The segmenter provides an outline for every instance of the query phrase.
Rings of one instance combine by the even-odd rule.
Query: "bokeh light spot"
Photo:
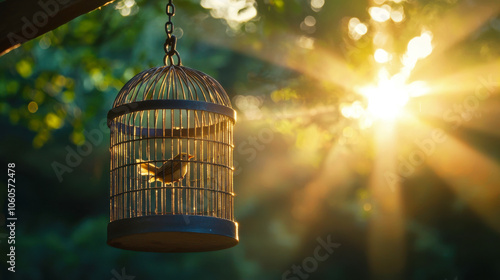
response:
[[[391,56],[388,52],[383,49],[377,49],[374,54],[374,58],[376,62],[381,63],[385,63],[391,60]]]
[[[320,11],[323,7],[325,3],[325,0],[311,0],[311,6],[312,10],[316,12]]]
[[[363,210],[367,212],[371,211],[372,209],[372,205],[369,203],[365,203],[363,206]]]
[[[398,11],[396,10],[397,11],[392,11],[391,14],[391,18],[394,22],[398,23],[403,21],[404,19],[404,13],[402,11]]]
[[[372,19],[378,22],[384,22],[390,19],[391,17],[391,7],[388,5],[384,5],[381,7],[373,7],[369,8],[369,13]]]
[[[349,20],[348,29],[349,27],[349,34],[350,38],[354,40],[358,40],[364,35],[367,33],[368,29],[367,25],[363,23],[361,23],[359,19],[355,17],[354,17]]]
[[[46,123],[50,128],[57,129],[61,128],[63,124],[63,120],[60,117],[53,113],[48,113],[45,118],[45,121]]]
[[[36,102],[32,101],[28,104],[28,111],[31,113],[36,113],[38,110],[38,104]]]

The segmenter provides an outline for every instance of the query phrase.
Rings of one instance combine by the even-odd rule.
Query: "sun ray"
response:
[[[420,100],[419,98],[412,107],[411,112],[413,115],[423,120],[432,121],[435,125],[448,127],[452,130],[463,128],[474,130],[496,137],[500,136],[500,130],[498,130],[498,119],[500,119],[500,99],[495,96],[490,97],[486,99],[479,99],[474,97],[476,96],[472,94],[461,98],[456,98],[451,100],[447,98],[436,98]]]
[[[224,37],[214,37],[204,33],[200,35],[203,39],[206,42],[219,47],[228,48],[235,52],[251,56],[298,72],[321,82],[329,82],[349,90],[355,85],[360,84],[361,79],[348,65],[347,61],[330,50],[314,45],[314,39],[295,34],[277,35],[264,42],[260,41],[259,44],[249,44],[244,40],[234,40]],[[303,46],[302,40],[310,42],[307,47]]]
[[[496,87],[500,84],[500,75],[498,75],[497,70],[500,69],[500,58],[494,61],[489,63],[476,66],[473,68],[467,68],[449,75],[444,76],[438,75],[434,79],[432,75],[424,78],[431,85],[427,94],[425,95],[461,95],[473,93],[482,87],[492,93],[496,93],[492,89]],[[434,63],[437,65],[445,65],[450,63]],[[435,67],[432,71],[436,71]]]
[[[422,140],[421,143],[426,142],[426,164],[432,168],[440,178],[442,178],[457,196],[462,200],[489,226],[500,233],[500,221],[498,218],[500,215],[500,189],[497,184],[500,182],[500,165],[492,159],[475,150],[465,143],[440,129],[443,134],[439,143],[431,142],[431,138]],[[430,136],[438,129],[415,119],[413,125],[420,130],[428,132]]]
[[[393,279],[393,277],[401,276],[405,265],[405,249],[404,226],[399,183],[389,184],[386,180],[385,174],[390,173],[394,173],[396,168],[396,156],[393,148],[395,144],[394,129],[393,124],[389,123],[382,123],[375,127],[375,133],[376,157],[369,187],[371,193],[376,203],[370,221],[368,241],[369,259],[371,269],[376,278],[385,279]]]
[[[463,122],[460,124],[465,128],[474,130],[496,137],[500,137],[500,131],[498,128],[498,121],[500,118],[500,110],[497,109],[500,108],[500,100],[496,99],[497,100],[489,100],[486,102],[481,103],[479,107],[474,111],[474,115],[470,116],[469,114],[470,119],[463,119]]]
[[[438,65],[439,59],[443,54],[445,52],[466,38],[480,27],[492,17],[497,15],[500,11],[500,2],[496,0],[484,0],[486,1],[476,2],[464,1],[455,8],[449,10],[439,18],[438,25],[432,28],[432,30],[436,44],[432,54],[426,61],[418,64],[414,72],[420,74],[425,73],[435,65]]]
[[[308,76],[316,79],[322,82],[328,82],[340,86],[345,89],[352,89],[354,85],[360,84],[361,79],[348,65],[346,61],[330,51],[324,49],[317,46],[314,50],[310,51],[305,54],[301,52],[298,48],[293,48],[296,53],[292,51],[288,55],[286,66]]]
[[[292,211],[293,217],[304,223],[311,223],[315,221],[314,217],[318,217],[317,213],[319,204],[318,201],[322,200],[328,195],[333,197],[340,202],[347,196],[348,183],[354,176],[351,166],[355,162],[355,157],[348,149],[341,145],[336,144],[329,152],[323,163],[318,175],[312,180],[302,189],[297,193],[296,198]],[[335,189],[330,187],[335,185]],[[332,195],[331,191],[335,192]]]

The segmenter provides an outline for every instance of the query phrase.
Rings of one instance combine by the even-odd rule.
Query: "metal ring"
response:
[[[165,30],[167,34],[172,34],[174,30],[174,26],[173,22],[169,21],[167,22],[166,22],[165,26]]]
[[[165,66],[169,66],[174,65],[173,57],[167,54],[164,57],[164,62]]]
[[[172,3],[168,3],[166,6],[166,14],[169,16],[174,16],[175,14],[175,7]]]
[[[164,56],[164,62],[165,66],[170,66],[172,65],[181,66],[182,64],[181,58],[177,50],[173,50],[173,52],[172,51],[169,52]],[[175,64],[173,57],[176,56],[177,58],[177,64]],[[171,52],[172,52],[172,54],[170,54]]]
[[[176,45],[176,37],[174,36],[170,36],[172,37],[167,38],[164,45],[164,49],[166,54],[170,56],[171,56],[175,55]]]

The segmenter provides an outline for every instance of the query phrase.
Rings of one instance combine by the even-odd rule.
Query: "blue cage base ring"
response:
[[[159,216],[139,217],[111,222],[108,226],[108,239],[107,243],[111,246],[124,249],[136,251],[155,252],[198,252],[218,250],[229,248],[235,246],[238,242],[238,223],[212,217],[207,217],[191,215],[173,215],[171,216]]]

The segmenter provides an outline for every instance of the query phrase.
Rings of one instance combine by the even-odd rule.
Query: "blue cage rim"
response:
[[[195,110],[215,113],[227,116],[235,122],[237,118],[236,111],[232,108],[217,104],[203,101],[187,100],[147,100],[143,101],[139,101],[121,105],[110,110],[107,115],[107,121],[108,127],[110,127],[114,119],[120,116],[138,111],[142,111],[164,109],[174,109]]]

